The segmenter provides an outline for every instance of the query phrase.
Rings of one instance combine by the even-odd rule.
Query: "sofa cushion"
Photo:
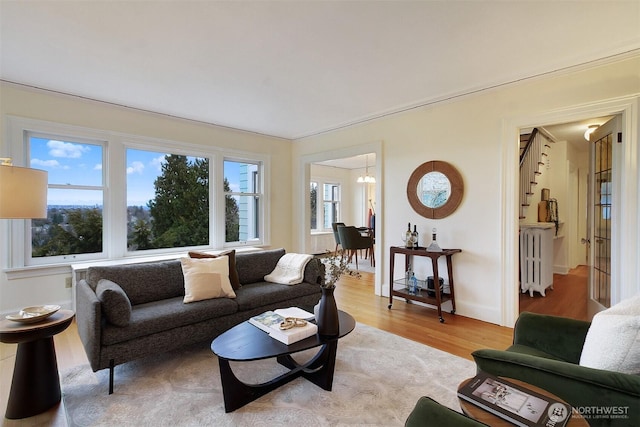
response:
[[[182,297],[177,297],[134,306],[133,305],[131,319],[127,327],[115,327],[109,324],[105,324],[102,335],[102,345],[112,345],[145,336],[170,330],[174,328],[206,321],[233,314],[239,310],[235,300],[226,298],[210,299],[184,305]]]
[[[231,286],[229,278],[229,269],[228,259],[225,255],[223,257],[194,259],[185,257],[181,259],[182,268],[184,276],[185,289],[184,304],[207,299],[226,297],[235,298],[235,294]]]
[[[100,300],[103,313],[109,322],[117,326],[122,327],[127,326],[130,320],[132,309],[130,301],[126,294],[118,284],[106,279],[101,279],[98,283],[96,289],[96,297]]]
[[[247,311],[265,306],[282,302],[282,309],[291,306],[287,302],[293,299],[316,294],[318,295],[318,302],[320,299],[320,286],[311,284],[304,282],[295,286],[276,284],[265,281],[243,285],[241,289],[236,292],[236,302],[240,311]]]
[[[281,249],[268,250],[255,252],[241,253],[236,253],[236,264],[239,276],[239,280],[242,285],[252,283],[264,281],[264,276],[272,272],[277,264],[278,260],[284,255],[285,251],[282,247]]]
[[[235,249],[216,254],[211,254],[200,252],[192,251],[188,252],[189,257],[194,259],[209,258],[216,258],[222,256],[227,256],[229,261],[229,277],[231,284],[232,288],[235,290],[239,289],[241,285],[239,280],[238,273],[236,265],[236,253]]]
[[[580,359],[580,365],[592,368],[615,371],[630,374],[640,374],[640,293],[615,305],[595,315],[588,330]]]
[[[184,295],[184,281],[180,260],[171,261],[109,266],[98,266],[90,267],[87,272],[87,281],[94,291],[100,279],[107,279],[118,284],[125,292],[133,306],[150,302]]]

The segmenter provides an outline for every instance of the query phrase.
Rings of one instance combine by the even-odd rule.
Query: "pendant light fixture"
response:
[[[369,175],[368,172],[368,154],[366,154],[365,157],[365,162],[366,166],[365,170],[365,174],[364,176],[360,175],[357,180],[357,183],[376,183],[376,181],[375,177]]]

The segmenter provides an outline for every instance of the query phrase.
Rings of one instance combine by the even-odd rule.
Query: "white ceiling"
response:
[[[320,165],[352,170],[355,169],[363,169],[362,172],[366,172],[367,167],[371,168],[371,175],[375,175],[374,170],[376,163],[376,153],[370,153],[344,158],[338,158],[314,163]]]
[[[155,112],[290,139],[299,138],[403,110],[640,49],[640,1],[626,1],[320,1],[0,1],[0,79]]]
[[[579,151],[587,152],[589,148],[588,142],[584,137],[585,132],[589,127],[594,125],[601,126],[614,117],[612,116],[606,116],[602,117],[593,118],[567,123],[543,126],[545,130],[558,141],[566,141]]]

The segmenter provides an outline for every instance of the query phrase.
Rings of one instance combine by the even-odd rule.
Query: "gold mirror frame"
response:
[[[422,216],[431,219],[441,219],[447,217],[455,211],[461,202],[464,192],[464,187],[462,177],[456,168],[447,162],[441,161],[430,161],[424,163],[416,168],[409,178],[407,186],[407,196],[410,204],[415,211]],[[424,176],[431,172],[439,172],[446,176],[450,183],[451,187],[451,193],[448,199],[442,206],[435,208],[431,208],[423,204],[419,198],[417,191],[418,185]]]

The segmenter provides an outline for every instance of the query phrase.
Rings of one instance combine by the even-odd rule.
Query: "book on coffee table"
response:
[[[561,427],[566,425],[572,414],[571,406],[563,402],[541,394],[498,377],[482,372],[473,378],[464,386],[457,391],[459,397],[483,409],[518,426],[527,427],[539,427],[548,426]]]
[[[280,324],[285,321],[286,317],[279,314],[273,311],[269,311],[250,318],[249,323],[261,329],[269,334],[273,338],[283,343],[288,345],[312,336],[316,334],[318,329],[316,324],[308,322],[303,326],[295,326],[288,329],[281,329]],[[306,313],[312,317],[314,316],[310,313]],[[294,316],[286,316],[290,317]]]

